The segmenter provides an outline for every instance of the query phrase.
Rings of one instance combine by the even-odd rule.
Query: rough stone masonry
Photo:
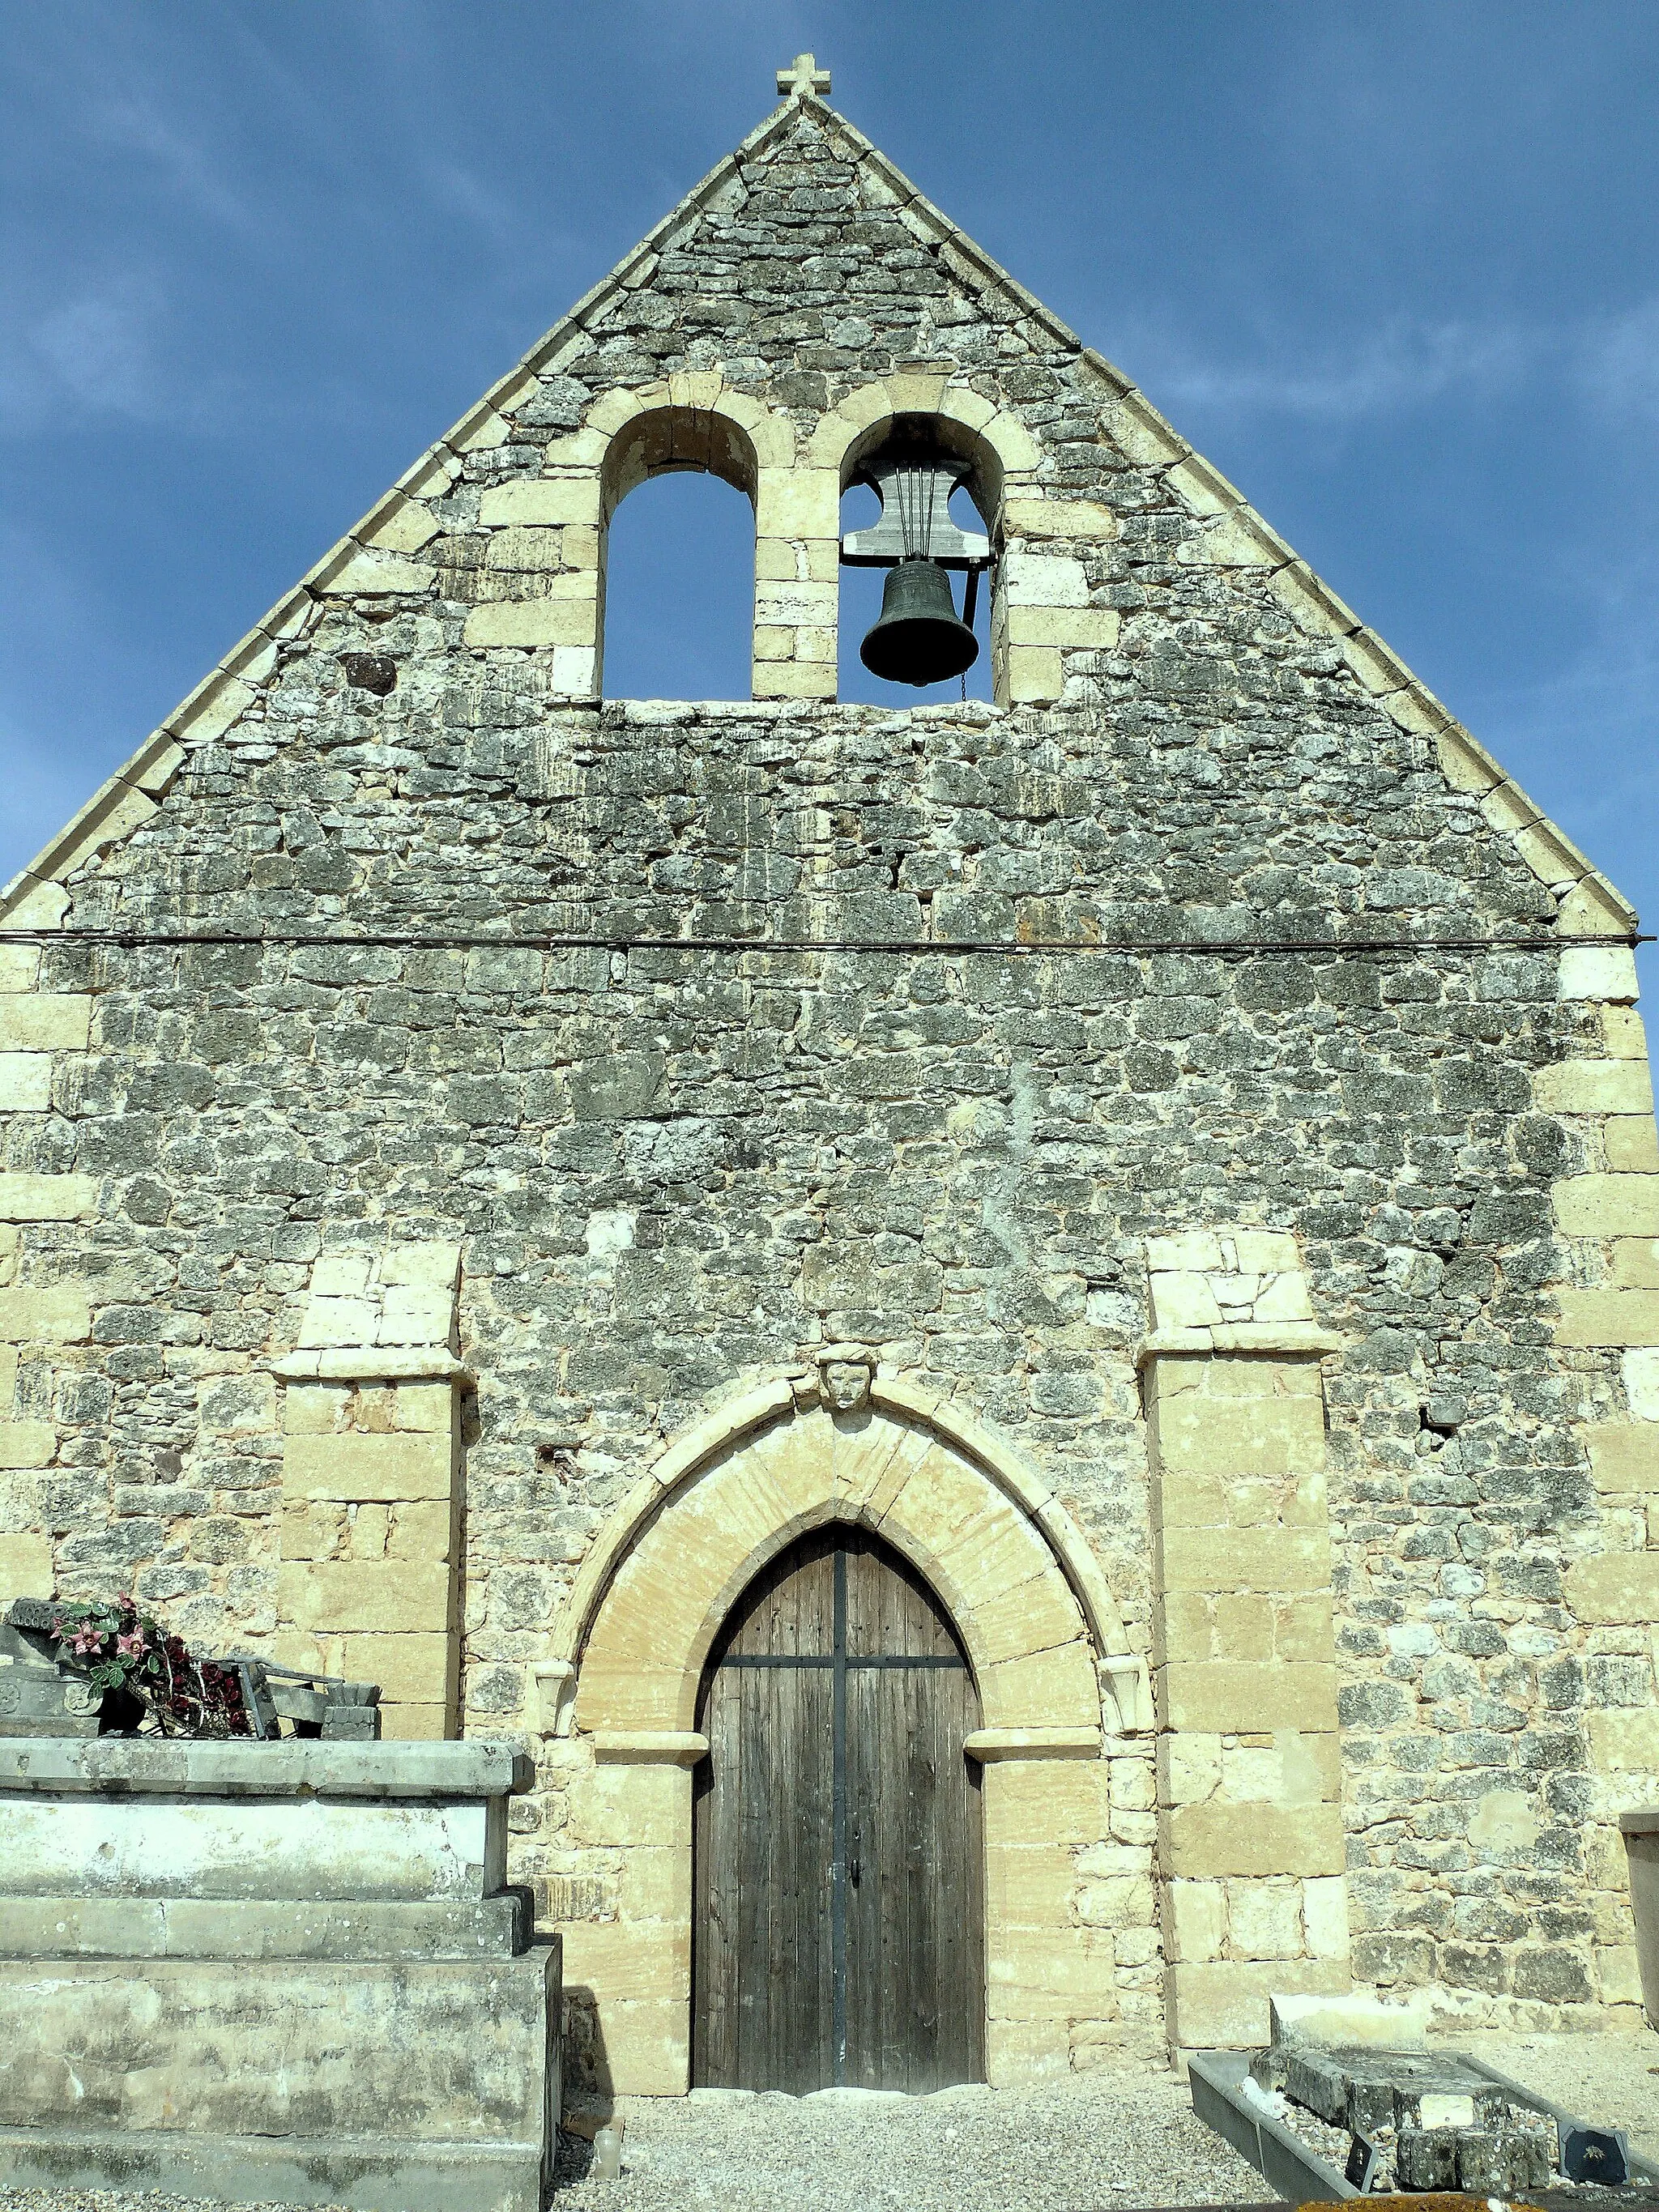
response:
[[[1619,1811],[1658,1799],[1659,1164],[1626,904],[1400,664],[1127,381],[984,257],[823,100],[809,68],[764,125],[462,421],[234,653],[10,890],[0,953],[5,1591],[71,1594],[131,1584],[191,1638],[381,1680],[390,1735],[524,1732],[538,1786],[513,1803],[513,1874],[563,1937],[572,2063],[621,2090],[684,2088],[696,1679],[723,1608],[787,1532],[841,1511],[873,1521],[927,1571],[958,1622],[984,1704],[989,2070],[1006,2081],[1176,2045],[1261,2041],[1270,1990],[1425,1988],[1467,2024],[1635,2026],[1641,2018]],[[992,540],[994,703],[905,710],[836,703],[838,500],[860,456],[898,420],[962,460]],[[753,702],[621,702],[602,696],[605,527],[621,496],[688,459],[739,483],[757,510]]]

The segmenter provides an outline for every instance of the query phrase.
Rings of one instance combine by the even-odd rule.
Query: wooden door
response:
[[[796,2091],[847,2083],[921,2093],[983,2075],[982,1874],[978,1766],[963,1756],[963,1739],[978,1723],[977,1699],[963,1652],[941,1607],[910,1566],[866,1532],[839,1525],[804,1540],[776,1559],[740,1599],[709,1663],[699,1724],[711,1745],[696,1779],[694,1845],[693,2078],[696,2084]]]

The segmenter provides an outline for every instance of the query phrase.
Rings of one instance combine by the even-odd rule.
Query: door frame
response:
[[[1143,1658],[1133,1653],[1098,1565],[1068,1515],[998,1439],[928,1394],[876,1378],[866,1407],[842,1412],[788,1377],[747,1395],[669,1448],[596,1541],[560,1620],[550,1671],[558,1686],[552,1758],[564,1768],[573,1861],[605,1869],[610,1917],[560,1921],[567,1989],[592,2008],[605,2073],[616,2094],[684,2094],[690,2078],[691,1771],[708,1747],[695,1727],[703,1668],[732,1604],[757,1572],[798,1536],[830,1519],[864,1523],[906,1559],[929,1586],[960,1636],[981,1695],[982,1724],[966,1748],[984,1764],[987,2075],[994,2084],[1068,2069],[1074,2038],[1109,2040],[1118,2010],[1112,1930],[1081,1925],[1071,1906],[1085,1885],[1078,1857],[1091,1844],[1111,1848],[1109,1770],[1126,1756],[1145,1781],[1151,1724]],[[1150,1847],[1131,1910],[1154,1928]]]

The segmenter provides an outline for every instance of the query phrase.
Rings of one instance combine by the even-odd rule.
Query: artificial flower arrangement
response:
[[[56,1656],[104,1693],[103,1725],[106,1729],[216,1737],[252,1734],[240,1674],[235,1668],[192,1656],[182,1639],[140,1611],[132,1595],[123,1593],[112,1601],[66,1602],[56,1606],[49,1632],[57,1644]]]

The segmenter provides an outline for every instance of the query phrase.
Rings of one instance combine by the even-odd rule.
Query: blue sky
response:
[[[0,594],[0,877],[23,863],[199,677],[389,483],[770,107],[775,67],[809,46],[835,70],[834,101],[993,253],[1127,373],[1459,714],[1638,904],[1659,921],[1659,10],[1649,1],[1194,0],[1007,6],[1005,0],[0,0],[3,594]],[[747,513],[724,486],[680,477],[637,494],[617,519],[611,672],[619,688],[708,696],[744,688],[744,634],[729,604],[746,558]]]

